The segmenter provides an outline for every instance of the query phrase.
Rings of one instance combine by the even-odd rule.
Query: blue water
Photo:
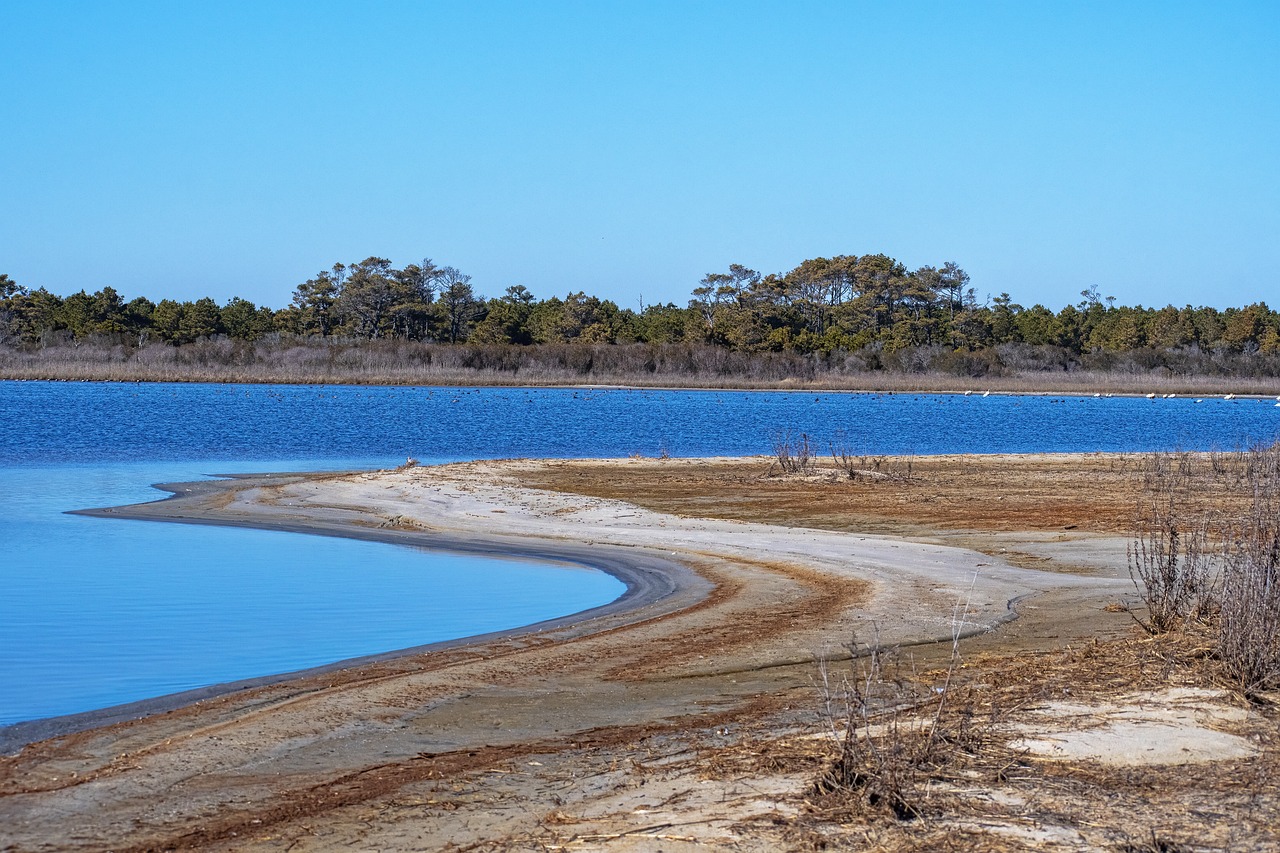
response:
[[[287,533],[65,515],[68,508],[115,505],[163,497],[147,483],[199,479],[203,473],[244,466],[225,460],[217,463],[74,463],[27,466],[0,465],[0,580],[0,724],[82,711],[217,683],[288,671],[364,655],[529,624],[607,603],[625,591],[622,583],[598,571],[441,553],[377,543]],[[273,464],[253,463],[252,468],[297,470],[316,467],[313,459]]]
[[[856,449],[882,453],[1025,452],[1223,448],[1276,436],[1280,415],[1272,400],[1175,399],[819,393],[539,389],[430,389],[420,388],[0,382],[0,464],[188,460],[377,460],[489,458],[523,456],[558,457],[657,455],[662,449],[679,456],[768,452],[770,435],[783,428],[807,432],[823,440],[842,429]]]
[[[822,446],[839,432],[851,451],[875,453],[1008,452],[1235,448],[1280,434],[1280,409],[1270,400],[1104,398],[542,389],[480,389],[0,382],[0,724],[86,710],[208,684],[307,667],[341,659],[534,622],[603,604],[622,592],[620,583],[598,572],[424,552],[401,547],[293,534],[68,516],[64,510],[160,498],[148,484],[229,472],[388,467],[410,456],[426,461],[523,456],[728,455],[766,453],[779,431],[807,432]]]

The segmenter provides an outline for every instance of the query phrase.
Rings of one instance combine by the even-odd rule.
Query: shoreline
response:
[[[67,511],[71,515],[256,529],[344,538],[484,557],[512,558],[551,565],[569,565],[603,571],[626,585],[623,593],[606,604],[542,621],[500,630],[347,658],[316,666],[213,684],[85,711],[0,725],[0,756],[14,755],[30,743],[164,713],[247,690],[289,683],[409,657],[465,648],[503,640],[517,640],[530,635],[578,636],[627,624],[630,617],[649,619],[697,604],[709,594],[710,584],[682,564],[641,549],[591,548],[566,542],[530,544],[529,540],[513,541],[500,535],[468,537],[439,533],[423,542],[423,531],[365,528],[333,523],[222,518],[202,513],[199,502],[250,482],[288,478],[331,477],[333,471],[303,474],[218,474],[216,480],[153,484],[154,488],[171,493],[165,498],[138,504]]]
[[[0,818],[15,849],[243,849],[250,838],[266,849],[347,850],[366,810],[402,793],[421,805],[400,813],[421,835],[372,847],[445,846],[459,837],[469,813],[453,780],[516,785],[546,772],[546,804],[530,820],[553,813],[567,786],[589,778],[588,796],[609,798],[615,770],[643,785],[643,743],[706,737],[709,745],[748,725],[775,734],[812,729],[819,661],[843,666],[851,638],[906,649],[922,667],[945,666],[955,634],[972,635],[965,653],[1052,648],[1086,633],[1128,626],[1129,616],[1106,609],[1126,587],[1123,539],[1079,532],[1025,533],[872,532],[805,527],[797,516],[785,521],[707,517],[704,512],[660,509],[571,488],[583,470],[598,469],[599,482],[626,490],[646,476],[707,487],[701,472],[721,466],[744,473],[760,490],[762,457],[746,459],[487,460],[366,473],[249,476],[172,486],[175,497],[92,514],[191,523],[259,527],[544,555],[601,568],[603,554],[647,573],[654,587],[543,630],[524,628],[493,638],[468,638],[419,653],[411,649],[359,665],[292,675],[142,717],[39,739],[0,761]],[[801,478],[780,481],[810,491],[815,483]],[[539,477],[559,477],[565,486],[541,485]],[[443,816],[457,806],[461,824]],[[1023,618],[1008,621],[1014,603]]]
[[[874,385],[827,383],[811,381],[713,382],[695,384],[553,381],[471,381],[473,376],[444,377],[437,381],[372,376],[366,382],[350,377],[334,377],[289,379],[258,377],[218,377],[211,375],[118,378],[114,377],[61,377],[50,375],[31,376],[0,372],[0,382],[90,383],[127,385],[146,384],[283,386],[308,387],[541,390],[561,389],[570,390],[731,393],[814,393],[891,396],[896,395],[978,396],[987,391],[992,396],[1035,397],[1055,396],[1077,398],[1144,398],[1154,392],[1154,399],[1202,398],[1223,401],[1280,401],[1280,380],[1266,390],[1235,390],[1250,383],[1213,383],[1209,388],[1165,379],[1148,382],[1119,381],[1111,384],[1103,375],[1097,383],[1031,383],[1029,388],[1017,387],[1026,377],[1006,377],[989,380],[926,382],[915,385],[909,382]]]
[[[222,682],[85,711],[0,725],[0,756],[12,756],[31,743],[146,718],[254,689],[299,683],[312,678],[411,657],[467,648],[534,635],[567,639],[663,616],[699,604],[714,590],[714,584],[681,562],[661,556],[652,548],[506,536],[500,534],[423,529],[396,529],[325,517],[289,518],[235,515],[220,511],[221,498],[239,491],[302,482],[320,482],[342,477],[385,475],[392,471],[368,471],[241,473],[211,474],[209,480],[152,484],[153,488],[170,494],[155,500],[119,506],[70,510],[66,514],[108,519],[120,519],[244,528],[335,537],[486,557],[511,558],[584,567],[606,572],[626,585],[624,593],[607,604],[531,624],[347,658],[320,665]],[[962,630],[959,639],[968,639],[1018,617],[1016,606],[1038,594],[1026,591],[1007,599],[1003,612],[987,624]],[[902,648],[940,643],[949,638],[941,634],[900,642]]]

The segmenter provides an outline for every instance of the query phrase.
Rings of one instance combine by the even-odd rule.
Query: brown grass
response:
[[[508,345],[430,344],[406,341],[298,340],[242,341],[216,337],[179,347],[154,343],[140,348],[89,342],[28,349],[0,346],[0,379],[31,380],[400,385],[419,386],[566,386],[592,384],[658,388],[859,390],[893,392],[961,392],[978,389],[1009,393],[1122,394],[1167,393],[1280,395],[1280,377],[1170,376],[1163,371],[1149,373],[1088,371],[1058,372],[1028,371],[978,379],[947,374],[864,370],[852,361],[782,353],[744,354],[706,345],[572,344],[521,347]]]
[[[852,479],[828,457],[815,458],[810,475],[779,475],[770,456],[739,460],[667,460],[635,459],[624,462],[565,461],[518,473],[523,485],[628,501],[649,509],[692,517],[705,517],[871,533],[929,533],[937,529],[997,531],[1087,531],[1128,535],[1132,528],[1134,508],[1142,489],[1137,455],[1074,454],[1070,455],[928,456],[916,457],[872,456],[865,459],[866,470],[911,473],[907,476]],[[1240,502],[1223,487],[1212,497]]]

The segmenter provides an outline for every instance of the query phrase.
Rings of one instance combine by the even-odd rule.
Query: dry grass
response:
[[[139,348],[89,342],[28,349],[0,346],[0,379],[30,380],[320,384],[550,386],[593,384],[720,389],[817,389],[898,392],[961,392],[978,389],[1009,393],[1124,394],[1167,393],[1280,395],[1280,378],[1220,376],[1168,376],[1165,372],[1099,371],[1048,372],[1026,371],[976,379],[937,372],[923,373],[868,370],[855,357],[826,357],[787,353],[739,353],[711,346],[686,344],[547,345],[541,346],[427,344],[409,341],[297,340],[281,339],[252,342],[219,338],[176,347],[156,343]]]
[[[551,463],[518,474],[523,485],[628,501],[652,510],[693,517],[706,517],[871,533],[930,533],[938,529],[997,531],[1085,531],[1129,535],[1135,507],[1142,491],[1138,456],[1111,454],[1070,455],[911,456],[852,456],[853,467],[879,476],[850,477],[848,471],[825,456],[815,456],[807,476],[781,475],[774,457],[733,460],[630,459],[621,471],[615,463],[580,460]]]

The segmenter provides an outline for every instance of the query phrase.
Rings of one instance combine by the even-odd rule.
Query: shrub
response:
[[[1146,620],[1134,616],[1143,628],[1154,635],[1185,626],[1189,621],[1205,615],[1212,605],[1207,551],[1209,524],[1204,518],[1188,520],[1180,517],[1180,507],[1176,496],[1171,494],[1154,498],[1147,517],[1139,521],[1137,534],[1128,549],[1129,574],[1147,606]]]

